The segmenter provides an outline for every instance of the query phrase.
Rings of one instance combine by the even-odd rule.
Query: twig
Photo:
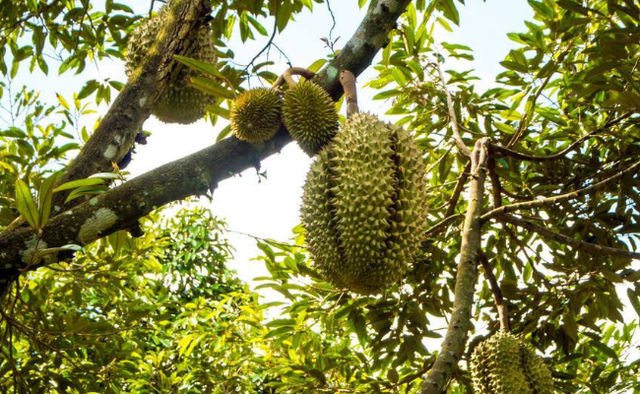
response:
[[[329,0],[326,0],[328,11],[332,19],[332,25],[330,29],[328,38],[329,46],[332,52],[335,52],[334,46],[334,42],[332,36],[332,34],[336,26],[336,21],[335,16],[331,7],[330,2]],[[339,38],[340,37],[335,41],[337,42]]]
[[[278,10],[280,2],[276,1],[275,4],[274,20],[273,29],[272,33],[267,43],[252,59],[245,67],[243,70],[245,73],[249,68],[272,44],[278,29]]]
[[[549,206],[559,202],[572,200],[599,190],[628,174],[632,174],[639,170],[640,170],[640,162],[637,162],[631,166],[604,180],[587,187],[564,194],[552,197],[507,205],[494,209],[482,215],[481,219],[483,222],[496,216],[523,209],[529,209],[538,207]]]
[[[339,80],[342,86],[345,93],[345,99],[347,106],[347,117],[350,117],[355,114],[359,112],[357,96],[356,80],[355,76],[351,71],[347,70],[341,70]]]
[[[568,236],[557,233],[543,227],[534,224],[522,219],[509,215],[502,215],[497,217],[499,221],[513,224],[531,231],[533,231],[545,237],[560,243],[574,247],[578,250],[593,254],[608,255],[616,257],[640,259],[640,252],[634,252],[590,243],[574,239]]]
[[[445,216],[449,216],[453,214],[455,210],[457,203],[467,181],[471,167],[471,162],[468,162],[459,178],[458,182],[447,204],[448,206]]]
[[[273,44],[272,42],[272,46],[276,48],[281,55],[282,56],[286,59],[286,62],[289,67],[293,67],[292,63],[290,59],[284,51],[274,42]]]
[[[500,287],[487,258],[487,256],[479,249],[479,260],[482,266],[493,295],[499,318],[501,331],[502,330],[510,333],[510,327],[508,313],[508,307],[505,303]]]
[[[440,63],[436,56],[436,63],[437,69],[441,83],[446,95],[447,102],[451,125],[455,141],[457,145],[460,152],[466,156],[471,156],[471,152],[462,139],[458,127],[457,119],[452,99],[449,91],[447,87],[447,83],[441,68]]]
[[[439,222],[428,229],[425,233],[425,239],[432,237],[444,230],[448,225],[465,217],[463,214],[455,214],[445,218]]]

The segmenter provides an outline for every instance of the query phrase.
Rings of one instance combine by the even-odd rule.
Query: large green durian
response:
[[[281,123],[281,115],[282,99],[273,89],[257,88],[245,92],[237,98],[231,111],[230,116],[231,128],[239,139],[251,142],[259,142],[268,140],[276,134]]]
[[[178,74],[171,79],[171,83],[167,86],[152,108],[152,114],[165,123],[171,123],[190,124],[202,118],[205,113],[205,107],[215,101],[214,97],[187,85],[187,78],[201,75],[198,72],[183,66]],[[165,20],[165,16],[169,14],[165,5],[157,14],[143,22],[132,32],[128,42],[125,71],[127,76],[131,75],[151,48]],[[208,63],[215,63],[216,59],[213,32],[209,26],[201,26],[193,52],[189,56],[197,60]]]
[[[319,153],[308,174],[304,190],[301,214],[303,225],[307,231],[307,247],[313,257],[315,266],[326,279],[335,285],[361,294],[377,294],[400,280],[419,252],[426,225],[425,203],[426,199],[422,159],[410,134],[400,127],[380,121],[377,117],[367,114],[357,114],[348,119],[344,127],[329,145]]]
[[[473,352],[470,363],[474,387],[478,393],[497,394],[553,394],[553,381],[550,372],[542,360],[531,347],[510,333],[500,331],[478,345]]]
[[[314,155],[333,138],[339,127],[339,120],[333,100],[323,88],[312,82],[303,80],[287,91],[284,98],[283,109],[283,121],[293,139],[298,142],[299,146],[310,156]]]

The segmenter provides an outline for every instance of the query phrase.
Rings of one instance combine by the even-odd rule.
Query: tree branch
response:
[[[459,131],[458,126],[455,110],[451,96],[449,91],[447,87],[447,82],[441,68],[440,62],[436,56],[436,65],[440,80],[446,96],[447,103],[450,120],[454,138],[460,152],[466,156],[471,156],[471,152],[464,142]]]
[[[457,205],[460,196],[468,179],[469,173],[471,169],[471,162],[468,162],[459,178],[457,183],[451,196],[447,204],[448,206],[445,216],[449,216],[453,214]]]
[[[162,30],[166,34],[160,34],[142,63],[135,71],[116,98],[94,133],[75,159],[71,161],[64,174],[59,180],[58,185],[74,180],[85,178],[95,173],[112,171],[112,162],[117,162],[125,156],[133,144],[136,135],[142,128],[143,124],[149,116],[154,103],[167,85],[177,73],[181,65],[173,60],[173,54],[179,54],[189,56],[195,46],[191,45],[195,40],[204,18],[210,11],[207,0],[174,0],[169,11],[172,16]],[[53,197],[54,214],[62,212],[67,192],[62,192]],[[73,206],[82,200],[78,200],[66,206]]]
[[[496,218],[499,222],[510,223],[537,233],[551,240],[567,245],[571,246],[578,250],[593,254],[606,255],[624,258],[631,258],[640,259],[640,252],[634,252],[590,243],[574,239],[568,236],[557,233],[543,227],[534,224],[522,219],[509,215],[501,215]]]
[[[429,238],[436,235],[442,231],[450,224],[458,220],[463,218],[465,216],[462,214],[455,214],[445,218],[439,222],[428,229],[425,234],[425,238]]]
[[[51,218],[40,235],[33,228],[22,227],[0,234],[0,295],[21,272],[35,269],[45,263],[41,262],[34,265],[27,265],[33,254],[41,251],[34,248],[35,240],[40,239],[41,249],[59,247],[71,243],[85,245],[116,231],[129,228],[153,209],[193,195],[199,195],[216,188],[219,182],[254,166],[259,166],[260,161],[279,151],[287,144],[292,141],[285,128],[281,127],[276,136],[261,147],[230,137],[198,152],[148,172],[85,202],[64,213]],[[339,70],[347,69],[357,75],[367,68],[380,48],[388,42],[388,34],[395,26],[396,20],[404,11],[410,0],[374,0],[359,28],[340,53],[315,79],[334,99],[340,97],[343,92],[339,80]]]
[[[608,122],[603,126],[587,134],[574,142],[570,146],[555,154],[547,156],[541,156],[531,155],[515,151],[511,149],[493,144],[490,145],[490,149],[505,156],[510,156],[522,160],[540,162],[557,160],[564,158],[566,154],[576,149],[586,140],[608,128],[613,126],[630,117],[633,113],[629,112],[615,119]]]
[[[501,330],[508,332],[510,331],[510,327],[508,313],[508,307],[505,302],[500,287],[486,256],[482,251],[479,251],[479,260],[483,268],[485,276],[486,277],[493,295],[499,318]]]
[[[451,317],[445,338],[434,364],[419,389],[419,394],[440,394],[444,393],[451,377],[465,348],[468,332],[471,327],[471,316],[476,278],[476,272],[481,239],[481,223],[480,219],[483,205],[484,183],[486,176],[487,154],[487,138],[482,138],[477,141],[471,156],[472,169],[470,187],[469,203],[466,214],[454,291],[455,299]]]
[[[553,204],[570,200],[575,199],[602,189],[626,175],[636,173],[640,168],[640,162],[636,162],[636,163],[624,170],[620,171],[616,174],[610,177],[592,185],[575,191],[549,198],[540,199],[507,205],[494,209],[484,214],[481,219],[483,222],[494,217],[511,212],[514,212],[520,210],[553,205]]]

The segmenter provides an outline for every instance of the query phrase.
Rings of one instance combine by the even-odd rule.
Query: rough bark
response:
[[[469,192],[469,199],[462,236],[462,241],[457,270],[454,293],[455,301],[447,332],[439,353],[432,367],[428,373],[419,390],[419,394],[440,394],[444,393],[452,376],[465,349],[468,331],[471,327],[472,307],[475,289],[481,237],[481,218],[483,205],[484,183],[486,178],[487,139],[482,139],[477,141],[471,157],[471,178]]]
[[[258,167],[261,160],[277,152],[292,140],[286,130],[282,127],[276,136],[262,146],[255,146],[231,137],[191,155],[158,168],[110,190],[50,219],[39,236],[32,228],[22,227],[0,234],[0,295],[8,284],[22,272],[39,268],[43,263],[29,265],[33,253],[46,248],[59,247],[70,243],[85,245],[113,232],[135,226],[137,220],[147,214],[153,209],[189,196],[202,194],[217,187],[219,182],[252,167]],[[368,12],[357,31],[337,57],[317,75],[316,80],[335,99],[340,97],[343,92],[339,80],[340,70],[346,69],[358,75],[371,64],[373,58],[380,48],[388,43],[388,34],[395,26],[396,21],[411,0],[377,0],[372,2]],[[100,151],[83,151],[81,160],[90,160],[91,154],[102,155]],[[130,119],[127,132],[137,132],[137,121]],[[144,96],[131,94],[127,100],[133,100]]]

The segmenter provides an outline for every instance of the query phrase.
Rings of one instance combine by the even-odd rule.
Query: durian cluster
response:
[[[301,214],[303,225],[307,232],[307,246],[314,259],[315,266],[328,281],[339,287],[363,294],[373,294],[380,293],[403,277],[408,267],[417,256],[427,223],[424,205],[426,193],[421,156],[409,133],[400,127],[383,122],[373,115],[360,113],[350,117],[343,128],[327,146],[319,153],[308,174],[304,190]]]
[[[477,392],[481,393],[502,394],[553,394],[553,380],[550,372],[544,363],[543,359],[537,355],[531,346],[509,333],[500,331],[481,343],[475,348],[470,363],[474,386]]]
[[[205,107],[215,101],[214,97],[187,85],[187,78],[199,76],[198,72],[183,66],[180,72],[172,78],[171,82],[157,100],[151,112],[160,120],[166,123],[190,124],[202,118],[206,112]],[[130,77],[134,71],[139,65],[154,43],[169,13],[166,5],[157,14],[143,22],[132,32],[128,42],[125,72]],[[215,63],[216,59],[213,33],[210,27],[202,26],[199,31],[194,50],[190,57],[206,63]]]
[[[334,137],[339,127],[338,118],[334,103],[326,91],[316,84],[309,81],[302,81],[285,92],[283,100],[275,90],[263,88],[249,90],[237,98],[231,111],[231,128],[239,139],[251,142],[260,142],[265,141],[273,137],[277,131],[282,120],[287,129],[292,137],[307,154],[313,156]]]

